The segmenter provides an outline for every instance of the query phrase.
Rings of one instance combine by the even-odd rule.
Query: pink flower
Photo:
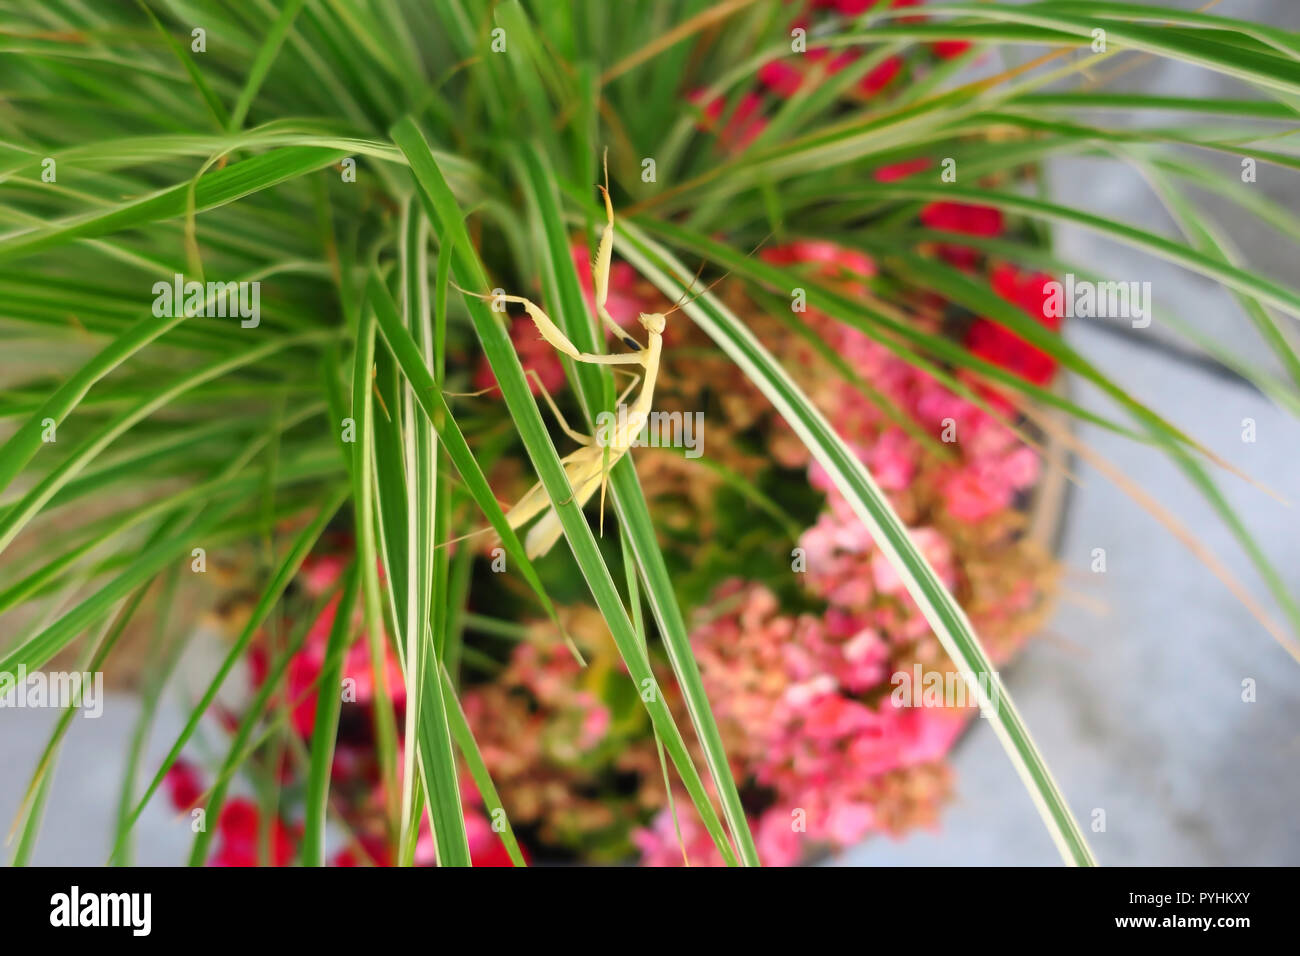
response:
[[[589,692],[583,692],[578,695],[579,703],[586,708],[582,718],[579,734],[579,746],[586,750],[593,747],[603,739],[611,724],[611,716],[609,710],[601,704]]]
[[[877,443],[867,455],[866,462],[873,476],[882,489],[888,491],[899,491],[909,486],[914,474],[918,455],[913,442],[900,427],[891,427],[883,432]]]
[[[826,604],[824,614],[789,614],[774,594],[759,584],[731,581],[716,591],[716,614],[690,632],[693,648],[739,778],[759,788],[769,802],[753,825],[761,856],[768,865],[794,864],[810,846],[845,846],[879,830],[897,832],[902,818],[929,817],[945,789],[938,766],[974,710],[955,706],[894,708],[889,700],[887,676],[899,658],[937,670],[951,665],[891,561],[819,463],[807,462],[809,484],[826,494],[823,512],[798,540],[807,561],[802,579],[810,596]],[[953,424],[957,440],[941,460],[873,400],[844,383],[813,381],[809,393],[908,521],[910,538],[946,586],[969,585],[978,605],[983,599],[980,569],[957,561],[953,541],[969,542],[938,507],[960,520],[981,521],[1005,511],[1037,477],[1038,457],[1001,422],[865,335],[811,310],[805,321],[901,412],[933,436]],[[762,250],[765,260],[858,284],[874,275],[875,264],[831,243],[805,239]],[[925,212],[926,225],[962,234],[993,235],[1002,229],[1001,213],[990,207],[935,202]],[[650,865],[678,865],[681,855],[670,817],[662,813],[634,838]],[[721,862],[701,824],[681,805],[683,839],[693,865]],[[983,621],[1030,605],[1036,590],[1027,583],[994,608],[978,607]],[[1029,304],[1034,284],[1017,275],[995,277],[995,288],[1012,302]],[[806,833],[791,826],[793,810],[806,824]]]
[[[308,556],[304,561],[298,577],[307,592],[314,596],[322,595],[338,580],[349,560],[349,550],[346,546],[326,554]]]
[[[955,575],[949,542],[937,531],[928,527],[909,528],[909,535],[913,544],[931,565],[946,587],[952,588]],[[877,551],[873,553],[871,566],[876,587],[884,593],[900,594],[905,592],[905,587],[893,564],[883,552]]]
[[[691,866],[722,866],[724,862],[706,829],[689,806],[678,804],[678,817],[682,838],[679,844],[673,814],[666,808],[657,813],[650,825],[633,832],[632,839],[641,854],[641,865],[653,867],[674,867],[683,865],[683,845]]]
[[[839,846],[849,846],[862,840],[875,826],[875,814],[871,805],[866,803],[843,802],[833,805],[830,809],[825,826],[825,830],[830,839]]]
[[[846,688],[854,692],[863,692],[882,682],[885,676],[885,666],[887,659],[887,647],[874,629],[865,628],[843,645],[842,650],[844,662],[841,677]]]
[[[755,835],[755,843],[762,865],[772,867],[788,867],[798,865],[802,855],[802,846],[801,833],[795,829],[795,819],[792,812],[776,808],[768,809],[759,819]]]
[[[782,245],[765,247],[758,255],[765,261],[780,265],[815,265],[814,274],[844,284],[844,291],[853,294],[860,294],[868,289],[865,281],[875,276],[877,272],[875,261],[865,254],[827,241],[800,239]]]
[[[826,694],[817,698],[803,713],[803,732],[814,740],[850,736],[872,725],[872,713],[863,705],[856,701],[833,694]]]
[[[907,728],[906,741],[900,758],[907,764],[926,763],[939,760],[946,756],[972,715],[972,711],[946,707],[914,707],[900,710],[902,721]],[[972,702],[978,701],[972,694],[966,698]]]
[[[1032,486],[1038,479],[1040,472],[1040,460],[1036,450],[1027,446],[1021,446],[1010,453],[1003,461],[1004,476],[1010,486],[1019,490]]]
[[[1009,506],[1014,489],[1003,480],[997,469],[984,464],[978,464],[957,470],[943,485],[947,508],[953,516],[964,521],[979,521]]]

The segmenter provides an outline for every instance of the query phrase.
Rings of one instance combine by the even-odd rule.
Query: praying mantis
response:
[[[572,499],[582,508],[599,487],[602,534],[604,506],[609,471],[629,451],[650,417],[662,351],[662,337],[668,316],[682,307],[681,302],[665,313],[640,313],[639,320],[648,337],[644,347],[612,319],[606,307],[613,245],[615,219],[605,163],[605,185],[599,185],[607,214],[593,266],[593,281],[596,312],[604,324],[631,352],[600,354],[581,352],[539,306],[523,296],[467,294],[521,305],[542,336],[552,347],[576,361],[611,366],[640,366],[640,373],[614,368],[631,376],[632,381],[617,398],[616,407],[621,406],[640,382],[641,388],[636,398],[613,427],[597,430],[600,438],[579,432],[570,426],[534,369],[529,372],[562,430],[581,446],[560,460],[573,491]],[[505,512],[510,527],[517,530],[541,514],[524,539],[525,551],[530,560],[546,554],[563,534],[558,514],[544,486],[538,482]]]

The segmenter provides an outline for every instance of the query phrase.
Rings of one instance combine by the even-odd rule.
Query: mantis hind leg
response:
[[[602,455],[602,466],[600,492],[600,512],[599,527],[600,533],[603,537],[603,520],[609,469],[613,468],[614,461],[607,461]],[[632,381],[627,387],[617,398],[615,404],[616,408],[622,406],[631,392],[641,380],[641,375],[616,369],[631,375]]]
[[[609,472],[621,455],[615,456],[611,452],[608,458],[604,453],[610,450],[602,446],[601,472],[600,479],[600,507],[599,530],[603,537],[603,521],[607,492]],[[632,391],[641,382],[641,375],[637,373],[615,367],[611,370],[630,376],[632,380],[616,399],[615,408],[622,406]]]
[[[550,506],[550,497],[544,485],[539,480],[506,513],[507,520],[512,528],[518,528]],[[586,446],[573,452],[561,459],[561,463],[572,487],[578,487],[586,480],[596,459],[594,453],[596,449],[592,446]]]
[[[517,529],[539,513],[549,505],[549,498],[543,484],[539,482],[532,486],[506,513],[507,521],[511,527]]]
[[[603,537],[603,522],[605,507],[606,494],[608,483],[609,470],[612,468],[613,463],[602,456],[600,480],[600,495],[598,528],[600,536]]]

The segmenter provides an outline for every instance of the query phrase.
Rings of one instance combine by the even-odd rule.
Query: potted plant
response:
[[[1165,146],[1248,153],[1241,169],[1295,163],[1265,139],[1292,118],[1281,102],[1138,96],[1092,89],[1118,56],[1165,56],[1229,75],[1262,93],[1296,94],[1295,35],[1257,24],[1135,5],[826,2],[664,3],[651,7],[460,0],[446,5],[287,4],[191,21],[188,6],[159,3],[89,14],[21,12],[22,70],[7,62],[0,279],[15,348],[5,363],[7,438],[0,452],[0,611],[23,623],[1,649],[0,670],[132,671],[147,703],[128,755],[111,855],[126,862],[141,811],[162,790],[195,821],[191,864],[481,864],[565,861],[795,863],[873,835],[933,822],[951,785],[944,757],[977,711],[991,722],[1068,864],[1094,858],[996,672],[1039,625],[1054,587],[1049,537],[1068,451],[1086,455],[1064,425],[1072,415],[1166,449],[1240,537],[1288,621],[1267,627],[1290,648],[1300,612],[1215,486],[1224,467],[1185,426],[1151,410],[1060,336],[1065,318],[1119,304],[1118,290],[1054,254],[1047,226],[1070,221],[1213,278],[1235,294],[1289,373],[1300,367],[1277,314],[1300,315],[1297,292],[1251,271],[1199,218],[1186,187],[1210,184],[1266,217],[1254,195]],[[1181,238],[1095,217],[1042,196],[1037,164],[1056,154],[1102,154],[1139,165],[1180,218]],[[205,605],[193,585],[226,611],[228,636],[165,760],[145,766],[140,745]],[[630,368],[656,416],[579,479],[573,447],[600,448],[599,427],[626,383]],[[67,721],[59,723],[21,801],[16,862],[29,860]],[[1250,119],[1250,131],[1142,125],[1149,108]],[[1229,342],[1202,343],[1293,409],[1296,385],[1240,363]],[[1085,411],[1060,385],[1068,373],[1110,398],[1108,412]],[[1121,133],[1092,124],[1087,109],[1130,109],[1139,122]],[[525,533],[527,502],[558,543]]]

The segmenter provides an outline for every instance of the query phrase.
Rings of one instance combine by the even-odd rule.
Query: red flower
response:
[[[813,0],[812,7],[817,8],[835,8],[841,15],[850,16],[860,14],[879,2],[879,0]]]
[[[203,793],[201,779],[196,768],[185,760],[177,759],[169,769],[164,779],[170,800],[174,808],[180,811],[187,811],[196,803]]]
[[[995,207],[951,202],[936,202],[928,205],[922,209],[920,217],[923,224],[932,229],[956,232],[979,236],[995,236],[1001,233],[1003,226],[1003,219],[1001,211]]]
[[[858,57],[858,51],[850,49],[835,55],[825,67],[826,76],[831,76],[853,63]],[[816,63],[830,55],[830,48],[823,46],[807,50],[806,58]]]
[[[514,865],[499,836],[481,814],[472,809],[467,809],[464,816],[472,867],[513,867]],[[350,845],[339,851],[330,861],[331,866],[352,867],[372,864],[385,867],[392,866],[392,854],[382,837],[368,834],[359,836],[360,848]],[[417,865],[433,863],[433,838],[426,821],[423,821],[416,856]],[[528,852],[521,845],[520,853],[526,863],[531,862]]]
[[[261,644],[255,644],[249,651],[248,655],[249,679],[254,689],[259,689],[266,679],[269,672],[269,663],[267,651]]]
[[[803,73],[795,66],[784,60],[773,60],[763,65],[758,72],[758,77],[761,82],[779,96],[788,99],[796,93],[803,81]]]
[[[730,115],[725,127],[717,135],[720,144],[729,151],[740,151],[749,145],[765,128],[767,121],[761,114],[762,98],[756,93],[745,93]],[[721,118],[726,107],[726,99],[720,95],[702,106],[707,122],[698,124],[697,128],[711,132],[716,132],[717,121]],[[690,101],[698,103],[705,96],[704,90],[690,94]]]
[[[1046,305],[1049,298],[1048,284],[1054,281],[1051,276],[1041,273],[1022,273],[1013,265],[1002,263],[993,269],[990,278],[993,289],[1000,297],[1020,307],[1040,323],[1054,330],[1059,329],[1061,320],[1060,315],[1049,315]]]
[[[935,202],[923,208],[920,217],[923,224],[932,229],[982,236],[994,236],[1000,234],[1003,228],[1003,218],[1000,210],[993,207],[952,202]],[[958,268],[971,269],[975,264],[976,252],[969,247],[957,245],[942,245],[939,250],[941,256]]]
[[[1050,357],[1001,326],[981,317],[973,323],[966,336],[966,347],[976,356],[1008,370],[1029,382],[1039,385],[1046,385],[1051,379],[1055,370],[1055,362]]]
[[[498,834],[493,830],[486,817],[471,808],[464,815],[468,845],[470,850],[472,867],[513,867],[514,865]],[[528,856],[521,847],[520,852],[526,862],[530,862]]]
[[[892,0],[891,6],[894,8],[902,8],[922,5],[925,0]],[[912,17],[899,18],[898,23],[915,23],[925,21],[925,16],[914,16]]]
[[[822,240],[796,240],[782,245],[765,248],[759,254],[762,260],[780,265],[812,263],[818,264],[817,274],[829,278],[843,280],[859,280],[874,277],[877,271],[874,261],[863,253]]]
[[[887,183],[903,179],[925,170],[931,166],[931,161],[923,156],[878,168],[873,175],[878,182]]]
[[[878,6],[883,8],[885,4],[880,0],[813,0],[813,8],[834,8],[841,14],[845,16],[856,16]],[[920,5],[924,0],[893,0],[888,5],[896,8]]]
[[[966,336],[966,345],[973,354],[1010,371],[1028,381],[1041,386],[1049,383],[1054,375],[1057,363],[1052,357],[999,324],[981,317],[973,323]],[[1040,273],[1022,274],[1013,265],[1001,264],[992,271],[991,282],[995,292],[1004,299],[1018,306],[1043,326],[1059,331],[1060,318],[1048,315],[1044,305],[1047,295],[1045,284],[1051,281],[1051,277]]]
[[[859,83],[859,89],[864,93],[869,95],[877,93],[891,82],[901,70],[903,65],[902,60],[896,56],[891,56],[882,62],[868,73]]]
[[[249,799],[236,798],[227,802],[222,810],[218,824],[219,849],[211,861],[212,866],[233,867],[249,867],[259,865],[259,846],[261,823],[259,810]],[[290,865],[295,852],[294,838],[299,834],[290,831],[277,817],[271,824],[270,863],[277,867]]]
[[[508,852],[500,840],[494,837],[490,844],[471,853],[471,862],[473,867],[513,867],[514,863],[511,859]]]
[[[330,861],[330,865],[341,867],[357,867],[365,865],[391,866],[391,855],[388,847],[383,838],[369,833],[358,836],[359,849],[350,845],[339,851]]]
[[[969,41],[949,40],[936,42],[931,46],[936,55],[942,59],[953,59],[965,53],[972,45]]]

